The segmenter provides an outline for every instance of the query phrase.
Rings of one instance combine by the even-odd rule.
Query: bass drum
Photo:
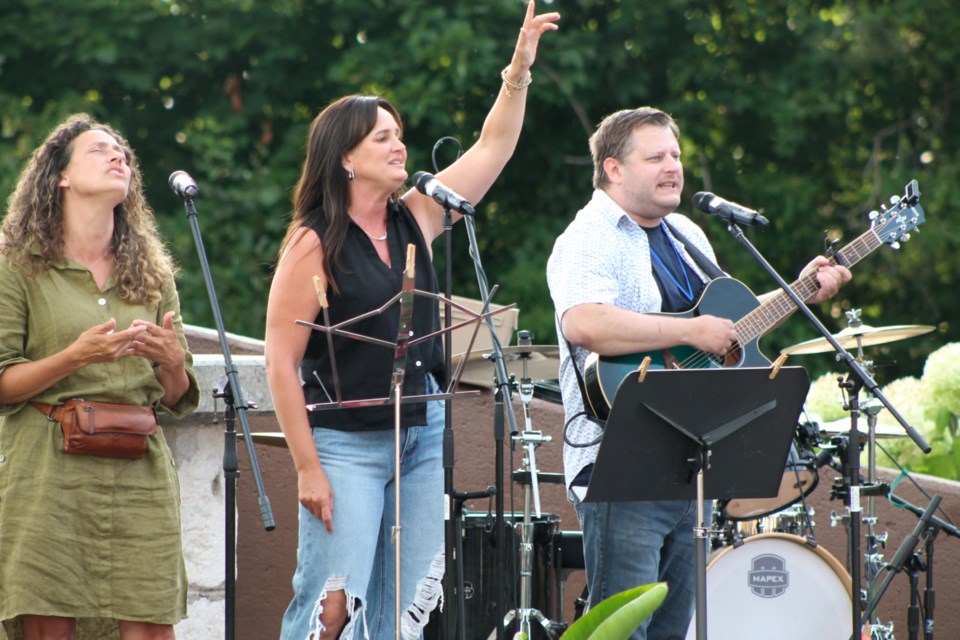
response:
[[[746,640],[848,640],[851,635],[851,579],[841,563],[822,547],[810,547],[804,538],[784,533],[769,533],[746,538],[741,545],[728,547],[717,553],[707,568],[707,636],[711,638]],[[696,616],[687,633],[686,640],[696,640]]]

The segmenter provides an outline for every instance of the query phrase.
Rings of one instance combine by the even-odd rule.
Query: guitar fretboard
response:
[[[745,344],[763,335],[796,310],[797,306],[789,295],[783,291],[779,291],[765,302],[735,323],[739,344]],[[874,230],[870,229],[838,252],[841,259],[831,258],[831,263],[851,267],[883,244]],[[790,289],[802,300],[807,300],[817,292],[816,270],[803,275],[790,285]]]

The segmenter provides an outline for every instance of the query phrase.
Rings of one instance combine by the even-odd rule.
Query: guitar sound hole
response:
[[[720,366],[727,366],[725,367],[733,366],[740,362],[742,355],[742,350],[738,344],[737,346],[727,351],[723,357],[717,357],[717,360]]]

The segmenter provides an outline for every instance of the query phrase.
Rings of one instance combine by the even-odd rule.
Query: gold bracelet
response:
[[[532,74],[528,69],[525,76],[518,82],[514,82],[509,79],[507,75],[511,65],[507,65],[501,72],[500,76],[506,88],[506,93],[508,97],[512,96],[511,90],[519,91],[527,88],[532,82]]]

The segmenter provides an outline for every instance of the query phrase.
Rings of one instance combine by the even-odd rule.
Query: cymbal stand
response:
[[[531,516],[531,502],[537,517],[541,517],[538,474],[535,451],[540,444],[552,441],[551,437],[533,429],[529,406],[533,397],[533,384],[528,375],[528,362],[533,351],[523,351],[523,347],[531,346],[533,335],[530,331],[520,330],[518,334],[518,355],[522,361],[522,377],[519,384],[519,395],[523,406],[524,430],[512,436],[514,443],[521,443],[525,451],[523,462],[529,474],[529,481],[524,488],[524,512],[523,521],[520,527],[520,588],[519,607],[508,612],[503,618],[503,629],[508,630],[516,619],[518,626],[517,632],[513,635],[514,640],[527,640],[531,638],[532,619],[539,623],[550,639],[559,638],[558,631],[559,625],[546,618],[543,613],[532,607],[533,557],[533,524]],[[496,637],[497,630],[493,630],[487,639],[491,640]]]
[[[866,443],[868,457],[867,480],[862,489],[862,493],[866,498],[866,514],[862,520],[865,525],[864,572],[864,602],[871,602],[875,596],[879,581],[879,574],[885,565],[882,550],[885,546],[888,536],[887,531],[877,534],[876,494],[886,494],[885,487],[878,487],[876,468],[876,435],[877,415],[884,409],[883,404],[872,395],[869,389],[864,389],[865,398],[859,404],[860,411],[866,415],[868,428]],[[894,638],[892,620],[886,625],[880,624],[878,615],[874,609],[870,619],[870,640],[890,640]],[[856,335],[856,346],[857,360],[868,375],[872,376],[874,372],[873,362],[864,358],[861,336]],[[845,313],[848,320],[848,328],[862,327],[861,309],[853,309]],[[848,455],[860,455],[859,443],[854,444],[848,443]],[[854,557],[851,562],[858,561]]]
[[[878,487],[876,469],[876,435],[877,415],[884,406],[866,391],[866,398],[860,405],[861,411],[866,414],[868,427],[867,447],[868,451],[868,478],[862,492],[867,496],[866,505],[866,514],[863,520],[866,528],[864,556],[865,564],[865,599],[868,603],[874,598],[879,584],[879,574],[885,565],[883,553],[888,537],[888,532],[877,533],[876,491],[872,488]],[[878,613],[874,610],[869,621],[871,640],[892,640],[894,637],[892,620],[886,625],[880,624]],[[865,369],[870,370],[872,362],[863,362]]]

